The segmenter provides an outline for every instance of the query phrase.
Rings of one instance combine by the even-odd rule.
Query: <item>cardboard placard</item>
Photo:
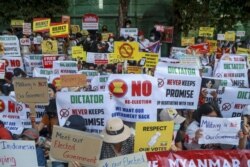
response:
[[[148,167],[148,164],[146,154],[145,152],[138,152],[138,153],[123,155],[125,156],[119,156],[114,158],[104,159],[106,160],[101,160],[98,166],[99,167],[129,167]]]
[[[13,81],[16,99],[17,101],[29,104],[30,103],[44,103],[48,104],[49,100],[48,90],[47,79],[45,78],[15,78]]]
[[[77,161],[81,163],[83,165],[94,166],[98,166],[101,150],[102,144],[103,140],[102,140],[101,136],[89,133],[62,127],[56,126],[54,126],[53,129],[52,139],[51,146],[51,156],[56,159],[66,161]]]
[[[77,87],[86,86],[87,84],[87,79],[86,75],[82,74],[70,74],[68,75],[62,75],[60,76],[61,82],[61,87]]]
[[[3,167],[17,167],[21,166],[30,167],[38,167],[37,161],[36,152],[35,142],[33,141],[12,140],[0,140],[0,166]]]

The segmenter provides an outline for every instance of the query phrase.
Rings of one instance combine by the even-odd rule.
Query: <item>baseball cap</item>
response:
[[[186,118],[185,118],[178,114],[178,112],[174,109],[168,108],[170,109],[163,109],[160,113],[160,120],[163,121],[173,121],[178,124],[180,124],[185,121]]]

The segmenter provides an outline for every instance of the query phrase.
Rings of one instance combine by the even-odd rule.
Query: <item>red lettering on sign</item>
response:
[[[16,108],[15,103],[14,103],[10,101],[8,101],[8,111],[10,112],[14,112],[12,113],[16,112]]]
[[[141,81],[132,81],[132,96],[142,96],[140,95],[146,96],[150,96],[152,92],[152,85],[150,81],[143,81],[141,84]]]
[[[19,60],[10,60],[11,67],[20,67],[21,64]]]

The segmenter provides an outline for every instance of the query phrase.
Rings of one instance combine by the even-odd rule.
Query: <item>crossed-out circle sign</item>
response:
[[[222,106],[222,111],[229,111],[231,108],[231,104],[229,103],[224,103]]]
[[[134,51],[133,47],[127,43],[125,43],[121,45],[119,49],[119,53],[122,58],[129,58],[133,55],[133,51]]]
[[[70,116],[69,115],[69,111],[66,109],[62,109],[61,108],[60,113],[61,118],[66,117]]]
[[[112,81],[111,81],[109,85],[109,90],[114,96],[118,98],[122,97],[127,93],[128,87],[125,81],[124,81],[120,79],[116,79]]]
[[[0,100],[0,112],[3,112],[5,109],[5,105],[3,100]]]
[[[158,86],[159,88],[163,87],[164,83],[164,80],[160,78],[158,78]]]

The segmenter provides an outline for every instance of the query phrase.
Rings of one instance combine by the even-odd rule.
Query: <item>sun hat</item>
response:
[[[103,141],[107,143],[119,143],[123,141],[124,141],[130,137],[131,133],[130,128],[126,125],[124,125],[123,121],[119,118],[118,117],[114,117],[114,118],[109,119],[106,124],[106,128],[103,130],[101,134],[104,136]]]
[[[160,115],[160,120],[163,121],[172,121],[172,119],[175,123],[180,124],[185,121],[186,118],[185,118],[178,114],[178,112],[174,109],[168,108],[170,109],[165,109],[161,110]]]
[[[66,121],[64,126],[63,127],[69,128],[82,131],[86,131],[87,130],[84,119],[82,116],[78,115],[70,115]]]
[[[25,130],[22,134],[23,138],[24,136],[32,140],[35,140],[39,138],[39,133],[36,129],[32,128]]]
[[[250,115],[250,105],[249,105],[245,106],[245,108],[243,109],[243,113],[241,114],[246,115]]]

